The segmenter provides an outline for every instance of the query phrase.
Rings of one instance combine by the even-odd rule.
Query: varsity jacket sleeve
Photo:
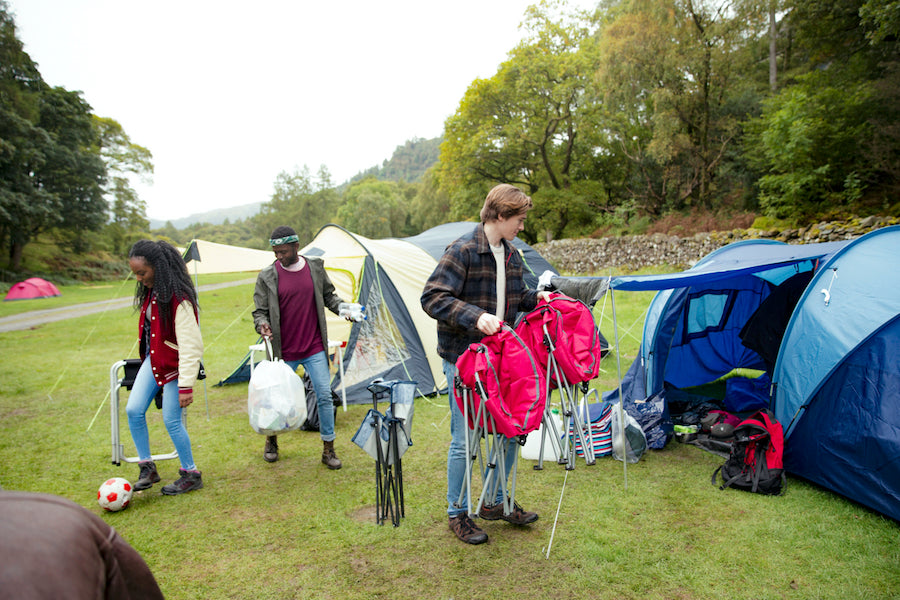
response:
[[[178,389],[192,389],[198,377],[203,350],[203,344],[199,324],[192,305],[189,301],[184,300],[175,309],[175,333],[178,346]]]

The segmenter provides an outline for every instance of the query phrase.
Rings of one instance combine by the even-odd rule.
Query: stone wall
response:
[[[900,223],[900,218],[872,216],[867,218],[836,222],[822,222],[799,229],[779,230],[759,230],[755,229],[707,232],[684,238],[662,234],[619,236],[621,237],[566,239],[534,244],[534,248],[560,272],[569,275],[605,275],[613,268],[618,272],[632,272],[645,267],[667,265],[675,269],[686,269],[703,257],[719,247],[744,239],[766,238],[791,243],[812,243],[853,239],[875,229]]]

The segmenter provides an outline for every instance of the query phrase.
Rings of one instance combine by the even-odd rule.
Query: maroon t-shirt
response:
[[[278,271],[278,292],[281,326],[282,359],[286,361],[301,360],[325,350],[323,346],[318,326],[318,320],[315,299],[315,290],[310,271],[307,265],[298,272],[286,271],[279,262],[275,264]]]

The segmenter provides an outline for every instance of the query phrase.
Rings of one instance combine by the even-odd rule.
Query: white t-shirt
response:
[[[498,246],[490,246],[494,258],[497,266],[496,290],[497,292],[497,305],[496,314],[497,318],[503,321],[505,316],[505,290],[506,278],[504,257],[505,259],[503,243]]]

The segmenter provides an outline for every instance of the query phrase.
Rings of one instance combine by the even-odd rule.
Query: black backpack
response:
[[[318,411],[318,405],[316,392],[309,375],[304,371],[302,378],[304,385],[307,404],[307,419],[300,428],[302,431],[319,431],[320,425]],[[340,397],[332,390],[331,392],[335,418],[336,419],[338,410],[338,406],[342,404]]]
[[[717,477],[721,471],[722,483],[720,489],[731,487],[755,493],[770,495],[778,495],[784,492],[785,478],[783,466],[783,431],[781,425],[770,411],[763,409],[741,422],[734,430],[734,438],[729,456],[725,463],[714,471],[711,484],[717,485]]]

